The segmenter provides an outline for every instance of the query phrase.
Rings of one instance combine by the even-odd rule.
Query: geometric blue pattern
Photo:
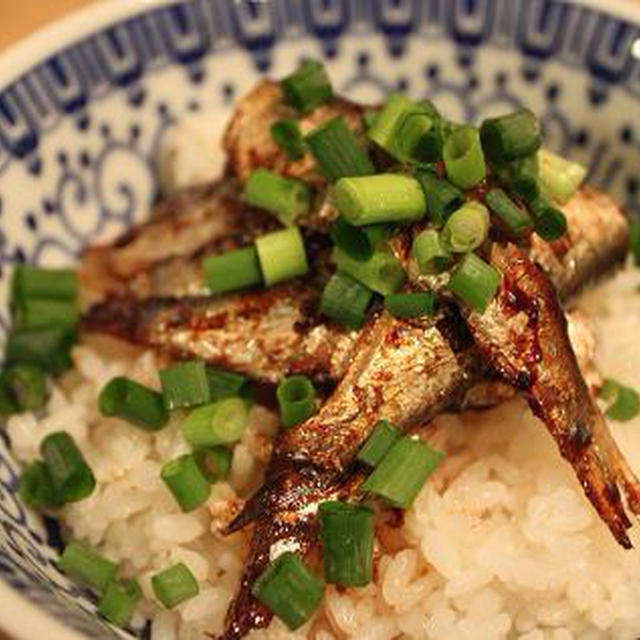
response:
[[[345,69],[337,89],[358,96],[362,91],[379,99],[397,88],[455,105],[461,118],[474,120],[489,112],[527,102],[540,113],[548,143],[565,153],[578,156],[589,165],[591,182],[615,192],[631,212],[640,216],[638,166],[640,137],[634,123],[640,97],[640,61],[632,56],[632,45],[640,35],[640,28],[603,12],[555,0],[193,0],[172,6],[148,7],[143,13],[103,29],[55,53],[0,90],[0,282],[6,285],[9,267],[19,261],[48,262],[74,256],[92,239],[130,226],[158,194],[158,150],[167,131],[187,114],[215,101],[228,111],[235,97],[264,72],[282,73],[277,54],[287,46],[299,46],[295,55],[313,54]],[[94,616],[93,599],[55,570],[56,523],[44,524],[20,505],[16,496],[17,467],[4,447],[0,447],[0,577],[57,617],[93,638],[118,636]],[[601,113],[618,100],[631,107],[617,111],[606,135],[575,114],[577,110]],[[227,57],[240,53],[249,61],[245,75],[222,74]],[[181,94],[161,97],[164,79],[177,72],[185,89]],[[6,313],[0,312],[0,330],[7,327]],[[493,56],[491,64],[479,64],[479,58]],[[117,103],[117,112],[101,107]]]

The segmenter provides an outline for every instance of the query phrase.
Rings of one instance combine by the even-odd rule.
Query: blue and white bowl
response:
[[[36,34],[3,56],[0,63],[0,326],[5,332],[9,321],[6,309],[7,285],[13,264],[23,261],[53,265],[70,262],[87,243],[116,234],[143,217],[159,192],[160,151],[171,130],[199,113],[219,113],[218,123],[225,122],[235,98],[249,89],[261,74],[284,75],[304,56],[324,57],[338,89],[356,99],[378,101],[388,92],[398,89],[429,98],[460,119],[474,120],[526,103],[540,114],[549,145],[588,164],[592,183],[614,193],[632,213],[640,214],[640,125],[640,5],[632,0],[609,0],[604,11],[600,2],[564,2],[552,0],[195,0],[176,4],[160,0],[115,0],[94,6]],[[16,494],[18,467],[3,441],[0,454],[0,626],[19,638],[66,639],[132,637],[97,619],[93,598],[61,575],[54,564],[61,541],[55,521],[44,522],[21,504]],[[217,144],[215,131],[203,134],[204,153]]]

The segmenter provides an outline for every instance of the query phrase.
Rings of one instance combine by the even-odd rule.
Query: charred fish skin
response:
[[[631,525],[618,489],[624,490],[631,512],[640,514],[640,485],[609,433],[603,416],[587,387],[569,340],[566,321],[553,286],[542,270],[538,268],[514,245],[495,245],[491,249],[491,263],[503,273],[502,285],[497,296],[484,313],[468,311],[467,320],[478,349],[503,379],[525,395],[533,411],[545,424],[558,445],[561,454],[572,466],[587,496],[618,542],[627,549],[632,546],[626,531]]]

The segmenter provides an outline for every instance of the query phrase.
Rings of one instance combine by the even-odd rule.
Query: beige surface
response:
[[[28,33],[49,22],[66,14],[73,10],[91,4],[90,0],[0,0],[0,14],[1,18],[0,37],[0,49],[4,49]],[[130,0],[134,2],[138,0]]]

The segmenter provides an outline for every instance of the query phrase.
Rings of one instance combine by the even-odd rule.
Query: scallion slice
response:
[[[57,374],[71,368],[72,364],[70,353],[71,346],[75,340],[75,333],[67,328],[61,327],[48,327],[48,328],[12,330],[9,334],[5,349],[5,356],[8,363],[15,363],[32,364],[52,373]]]
[[[533,227],[533,221],[528,213],[517,205],[509,198],[505,192],[497,188],[493,188],[486,195],[485,201],[492,211],[502,222],[511,233],[517,237],[521,236]]]
[[[40,461],[35,461],[24,468],[20,477],[18,490],[20,496],[24,502],[33,508],[39,510],[46,510],[59,508],[63,505],[64,501],[55,489],[51,476],[48,469],[44,463]]]
[[[283,427],[288,429],[304,421],[312,415],[315,411],[315,389],[310,379],[303,375],[295,375],[283,379],[278,386],[276,392]]]
[[[259,167],[251,173],[244,186],[242,196],[243,201],[253,206],[264,209],[274,214],[285,225],[292,225],[298,217],[305,215],[309,211],[311,200],[311,191],[308,185],[302,181],[283,177],[279,174]]]
[[[16,302],[14,312],[15,326],[24,329],[32,329],[54,327],[73,327],[77,324],[79,313],[75,301],[66,300],[25,298]]]
[[[351,586],[361,587],[371,583],[373,575],[374,511],[368,507],[336,501],[320,503],[318,511],[321,527],[321,539],[323,544],[324,564],[324,574],[326,582],[346,587]]]
[[[107,587],[98,604],[97,612],[114,625],[123,628],[129,624],[135,609],[142,596],[142,590],[136,580],[128,580],[123,582],[117,581],[110,582]]]
[[[630,248],[634,263],[636,266],[640,266],[640,221],[636,220],[632,220],[630,227]]]
[[[362,118],[363,128],[365,131],[371,129],[375,122],[379,113],[379,109],[369,108],[363,112]]]
[[[467,253],[482,245],[488,236],[490,225],[490,218],[487,208],[478,201],[469,201],[450,216],[443,229],[441,237],[443,245],[455,253]]]
[[[535,200],[540,195],[538,159],[538,154],[535,153],[510,162],[499,165],[495,165],[491,168],[501,184],[513,194],[528,202]]]
[[[256,247],[260,264],[266,285],[271,286],[280,282],[304,275],[309,271],[303,237],[298,227],[292,227],[263,235],[256,240]]]
[[[535,231],[540,237],[549,242],[555,241],[563,236],[567,230],[567,222],[563,212],[558,209],[554,206],[543,196],[539,196],[536,200],[529,203],[529,208],[534,220],[534,225]]]
[[[392,156],[397,157],[398,151],[395,146],[396,130],[398,126],[405,114],[415,109],[416,106],[414,102],[404,95],[400,94],[392,94],[387,100],[382,110],[378,112],[377,117],[368,130],[367,135],[370,139]]]
[[[48,395],[47,380],[45,372],[41,369],[32,365],[25,364],[11,366],[6,370],[4,378],[8,387],[10,393],[15,400],[20,411],[35,411],[40,409],[45,405]]]
[[[223,480],[228,476],[231,467],[232,457],[232,452],[229,448],[220,446],[209,448],[196,450],[193,454],[200,470],[209,483],[214,483]]]
[[[428,478],[435,470],[443,458],[445,454],[432,448],[419,440],[408,437],[403,437],[394,444],[363,485],[363,490],[373,493],[382,497],[394,506],[408,509]]]
[[[333,259],[339,271],[350,276],[370,289],[383,295],[394,293],[400,289],[406,281],[407,277],[401,262],[391,253],[386,251],[375,251],[371,258],[366,261],[355,260],[336,247],[333,252]]]
[[[205,258],[202,263],[205,279],[208,287],[212,294],[222,294],[262,284],[262,274],[256,249],[253,245],[245,248],[234,250],[218,255]]]
[[[438,273],[448,267],[452,260],[452,253],[444,244],[441,239],[440,235],[435,229],[426,229],[418,234],[414,239],[412,247],[412,253],[422,274],[433,274]]]
[[[566,204],[576,192],[584,180],[587,172],[586,168],[578,163],[567,160],[542,148],[538,153],[540,180],[544,192],[551,198],[561,204]]]
[[[252,589],[253,596],[263,603],[293,631],[303,625],[313,614],[320,604],[324,591],[324,584],[308,569],[300,558],[292,552],[286,551],[275,559],[257,579]]]
[[[640,395],[633,388],[623,385],[615,380],[610,378],[605,380],[599,395],[610,404],[605,413],[610,418],[617,421],[627,421],[636,417],[640,411]]]
[[[103,593],[114,579],[118,570],[118,565],[81,543],[73,541],[66,546],[58,563],[59,568],[71,578]]]
[[[501,281],[501,276],[500,272],[473,253],[469,253],[462,260],[452,275],[448,287],[459,299],[477,311],[484,312],[489,303],[495,296]]]
[[[99,409],[104,416],[117,416],[147,431],[156,431],[166,426],[169,416],[163,401],[163,395],[136,382],[126,377],[115,377],[102,389],[99,399]]]
[[[465,196],[462,191],[446,180],[439,178],[429,171],[424,171],[417,174],[417,178],[426,196],[427,214],[433,223],[438,227],[442,226],[453,212],[461,207],[465,201]]]
[[[397,318],[414,318],[434,314],[437,307],[437,295],[433,292],[427,292],[403,293],[390,294],[385,297],[385,309],[393,316]]]
[[[17,266],[14,272],[12,286],[12,301],[17,302],[30,298],[64,300],[74,300],[77,295],[77,281],[75,272],[70,269],[45,269],[31,265],[22,264]]]
[[[541,138],[539,121],[529,109],[521,109],[509,114],[495,118],[485,119],[481,126],[480,133],[483,148],[488,158],[493,162],[502,163],[535,153],[541,145]]]
[[[335,245],[351,257],[357,260],[366,260],[370,258],[374,250],[373,244],[363,228],[351,225],[341,215],[331,224],[330,235]]]
[[[285,102],[301,113],[307,113],[319,106],[333,99],[333,91],[331,83],[324,67],[321,63],[315,60],[308,60],[303,62],[295,72],[284,78],[281,84]]]
[[[426,200],[419,182],[414,178],[398,174],[387,173],[363,177],[343,178],[338,181],[335,188],[335,202],[338,209],[348,222],[357,226],[367,225],[384,222],[408,222],[420,220],[426,212]]]
[[[294,120],[279,120],[271,125],[271,133],[272,137],[276,143],[286,154],[289,160],[296,161],[302,158],[306,151],[306,147],[298,122]]]
[[[306,136],[305,140],[321,172],[329,182],[334,182],[344,177],[353,176],[366,176],[375,173],[375,168],[366,151],[359,143],[355,135],[349,128],[344,119],[339,116],[330,120]]]
[[[193,454],[185,454],[164,464],[161,471],[161,478],[169,489],[183,512],[190,512],[204,504],[210,496],[211,488],[207,479],[200,469]]]
[[[189,361],[176,363],[164,369],[160,370],[159,374],[162,386],[162,391],[165,407],[169,410],[206,404],[210,401],[209,385],[204,362],[198,361]]]
[[[357,456],[357,460],[371,467],[376,467],[395,443],[402,437],[402,432],[388,421],[383,419],[378,422],[373,432],[362,447]]]
[[[189,568],[183,563],[179,563],[154,575],[151,580],[153,589],[156,596],[165,608],[170,609],[198,595],[199,591],[198,583]]]
[[[359,282],[342,273],[335,273],[330,279],[323,292],[321,303],[321,310],[324,315],[352,329],[358,329],[364,324],[373,296],[373,291]]]
[[[45,437],[40,446],[42,457],[52,479],[54,488],[58,495],[66,502],[74,502],[79,501],[87,497],[94,491],[96,484],[95,478],[91,469],[72,438],[68,433],[61,431],[52,433]]]
[[[241,397],[246,403],[250,405],[253,397],[253,387],[251,381],[246,376],[233,372],[206,366],[206,374],[209,386],[211,401],[216,401],[231,397]]]
[[[486,176],[486,165],[478,131],[473,127],[465,126],[457,129],[448,135],[444,143],[443,156],[448,179],[455,185],[463,189],[469,189],[483,180]]]
[[[234,443],[241,439],[247,426],[248,414],[246,404],[240,397],[230,397],[198,408],[192,411],[183,424],[183,433],[186,440],[195,448],[212,447],[218,445]]]

